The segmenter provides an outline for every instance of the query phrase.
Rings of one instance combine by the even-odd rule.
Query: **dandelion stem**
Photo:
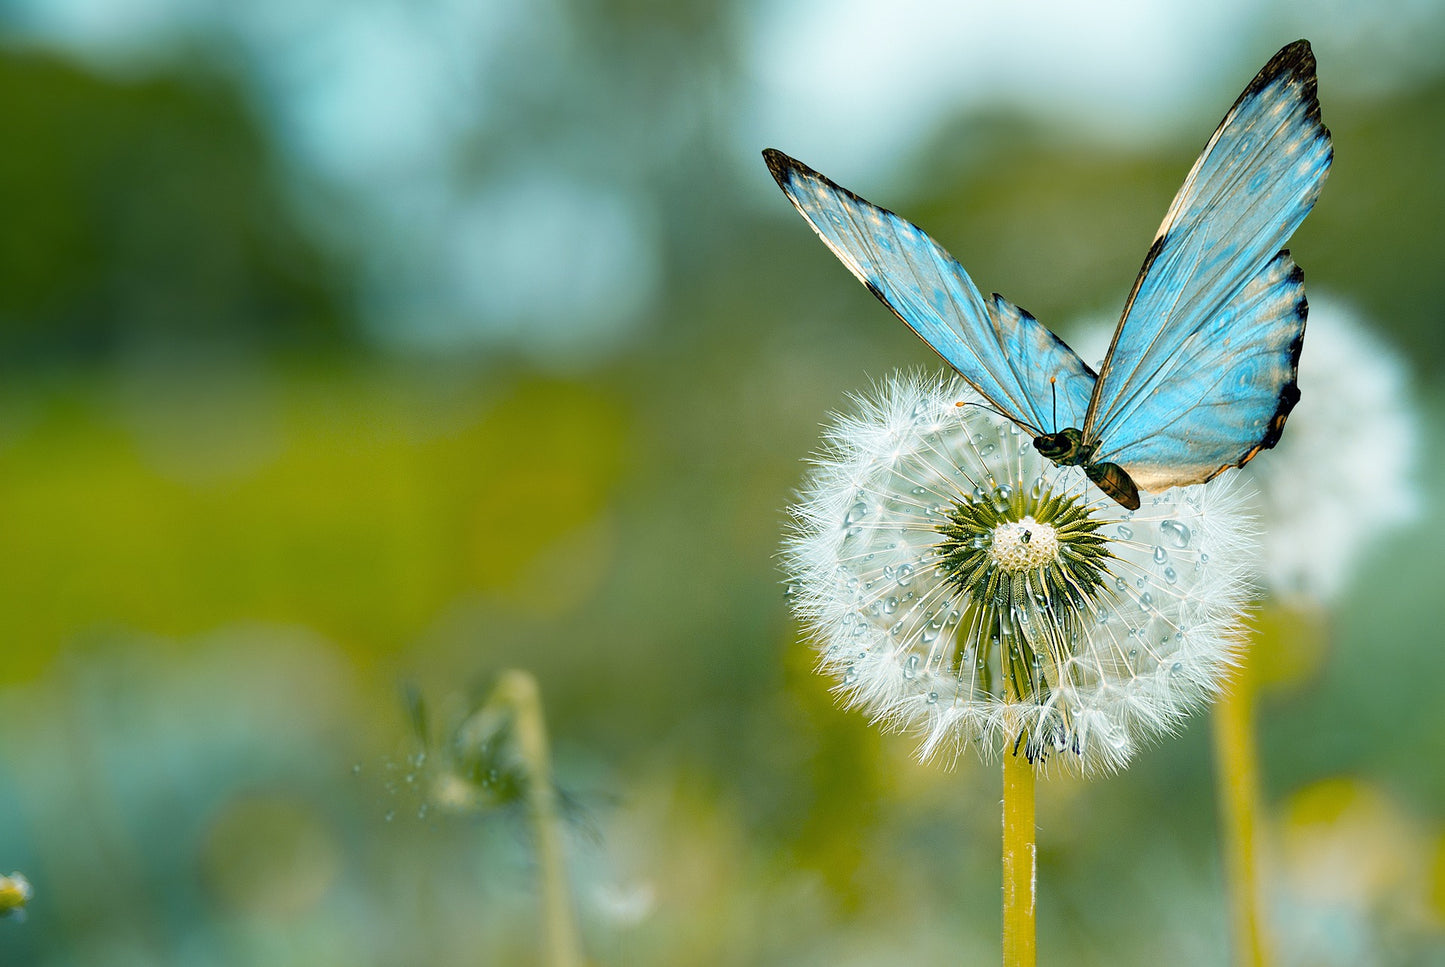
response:
[[[1261,919],[1256,844],[1256,826],[1260,803],[1258,755],[1255,728],[1255,704],[1257,680],[1248,663],[1244,663],[1223,694],[1212,715],[1216,782],[1230,900],[1231,933],[1234,962],[1237,967],[1260,967],[1267,963]]]
[[[582,962],[580,943],[566,874],[560,810],[555,786],[552,781],[549,745],[539,688],[534,677],[526,671],[510,670],[500,676],[490,701],[512,709],[517,747],[526,764],[529,808],[536,845],[542,901],[542,963],[549,967],[578,967]]]
[[[1034,967],[1036,960],[1036,869],[1034,768],[1028,757],[1021,753],[1003,755],[1002,846],[1003,896],[1003,967]]]

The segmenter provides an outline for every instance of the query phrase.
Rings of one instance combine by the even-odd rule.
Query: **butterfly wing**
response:
[[[1314,58],[1305,40],[1284,47],[1256,76],[1224,118],[1178,192],[1152,244],[1098,378],[1084,428],[1084,440],[1098,443],[1095,461],[1119,463],[1144,490],[1202,482],[1274,445],[1298,396],[1296,373],[1306,314],[1300,273],[1282,247],[1315,204],[1333,158],[1331,140],[1320,120]]]
[[[986,300],[957,261],[921,229],[906,220],[859,197],[787,155],[769,148],[763,154],[777,183],[831,251],[873,293],[1000,412],[1036,433],[1080,425],[1093,390],[1095,375],[1072,350],[1031,315],[996,295]]]

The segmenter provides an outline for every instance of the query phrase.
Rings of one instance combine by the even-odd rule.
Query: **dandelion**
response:
[[[1149,739],[1173,731],[1185,715],[1218,690],[1235,653],[1235,623],[1244,598],[1250,550],[1238,490],[1223,480],[1146,496],[1139,511],[1126,511],[1090,484],[1079,468],[1060,468],[1037,454],[1030,438],[1011,422],[970,404],[979,399],[963,382],[901,376],[890,381],[833,426],[794,515],[785,558],[792,604],[816,637],[822,670],[835,676],[842,699],[886,725],[920,733],[923,757],[951,757],[971,747],[987,758],[1007,750],[1032,762],[1087,773],[1117,770]]]

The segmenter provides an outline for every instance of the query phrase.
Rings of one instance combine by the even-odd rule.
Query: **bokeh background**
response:
[[[501,669],[524,667],[540,681],[567,820],[570,878],[589,958],[603,964],[857,964],[994,962],[999,947],[996,769],[917,764],[913,744],[835,708],[788,613],[775,557],[786,506],[829,409],[894,368],[940,364],[834,262],[776,190],[757,153],[776,145],[930,229],[978,279],[1055,325],[1118,310],[1169,199],[1224,109],[1275,49],[1301,35],[1313,40],[1338,160],[1320,205],[1291,245],[1312,289],[1350,301],[1405,364],[1420,427],[1418,516],[1351,554],[1348,590],[1309,621],[1269,620],[1260,637],[1291,649],[1262,706],[1273,926],[1287,963],[1445,964],[1445,645],[1439,614],[1445,343],[1445,6],[1432,2],[989,4],[720,0],[6,0],[0,16],[0,873],[22,870],[36,889],[26,921],[0,921],[0,965],[447,965],[536,963],[538,890],[531,832],[505,781],[447,800],[438,738],[483,700]],[[1041,958],[1046,964],[1226,963],[1229,956],[1206,729],[1203,716],[1115,778],[1040,784]],[[1376,460],[1373,440],[1339,434],[1340,473]]]

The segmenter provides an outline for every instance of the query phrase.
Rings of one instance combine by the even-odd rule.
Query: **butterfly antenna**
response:
[[[959,401],[955,403],[956,407],[974,406],[1014,423],[1036,436],[1042,435],[1041,430],[1024,421],[1003,412],[988,404],[970,401]]]
[[[1058,428],[1057,409],[1057,396],[1056,377],[1051,375],[1050,380],[1053,413],[1052,414],[1052,422],[1054,427]]]

